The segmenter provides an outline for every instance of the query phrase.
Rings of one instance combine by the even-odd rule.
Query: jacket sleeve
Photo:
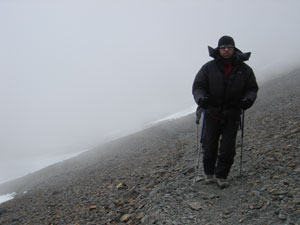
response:
[[[207,96],[208,92],[208,71],[206,65],[204,65],[197,74],[194,80],[192,89],[192,93],[194,97],[195,102],[199,105],[199,101],[202,97]]]
[[[254,103],[257,97],[258,87],[258,85],[256,81],[256,78],[252,69],[250,67],[250,74],[247,80],[245,93],[244,97],[249,99],[252,101],[252,105]]]

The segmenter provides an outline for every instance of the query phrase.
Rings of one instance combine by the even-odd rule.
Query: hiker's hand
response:
[[[249,98],[244,98],[241,102],[241,107],[244,111],[245,110],[251,107],[253,103],[252,102]]]
[[[208,97],[204,96],[205,97],[200,98],[198,102],[198,104],[201,108],[206,109],[207,109],[208,105]]]

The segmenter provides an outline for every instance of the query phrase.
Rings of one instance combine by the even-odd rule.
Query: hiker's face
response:
[[[234,50],[234,47],[230,45],[223,45],[225,46],[220,46],[219,49],[220,54],[224,59],[228,59],[232,58]]]

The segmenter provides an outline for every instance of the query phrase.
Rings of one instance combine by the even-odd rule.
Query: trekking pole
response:
[[[242,166],[243,150],[243,145],[244,129],[244,120],[245,112],[246,111],[242,110],[241,126],[241,147],[240,162],[240,177],[242,177]]]
[[[197,131],[196,142],[196,150],[198,155],[197,160],[197,161],[194,171],[194,182],[193,180],[194,187],[195,189],[196,179],[197,173],[199,161],[199,156],[200,158],[199,151],[200,153],[199,148],[199,121],[196,120],[196,127]]]
[[[197,117],[196,121],[197,127],[197,137],[196,142],[197,150],[198,154],[196,167],[194,171],[194,190],[196,186],[196,180],[198,173],[200,161],[200,157],[202,148],[201,144],[202,144],[204,126],[205,114],[205,110],[204,112],[201,108],[198,112],[198,108],[197,111]],[[199,125],[202,112],[203,114],[202,124],[201,133],[201,137],[199,134]],[[200,149],[199,147],[200,145]]]

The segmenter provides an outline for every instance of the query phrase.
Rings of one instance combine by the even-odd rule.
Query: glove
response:
[[[207,109],[208,105],[208,97],[204,96],[205,97],[200,98],[198,102],[198,104],[201,108],[206,109]]]
[[[249,98],[245,98],[243,99],[242,99],[241,103],[241,107],[244,111],[245,110],[251,107],[253,103],[252,102]]]

